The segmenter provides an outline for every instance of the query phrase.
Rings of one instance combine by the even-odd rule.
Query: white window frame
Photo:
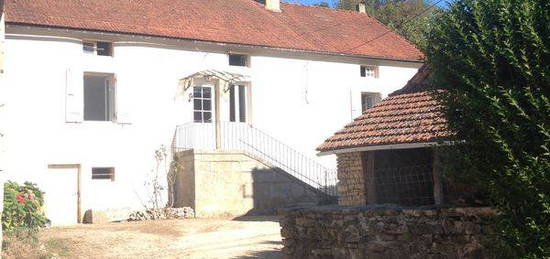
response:
[[[214,121],[214,115],[215,109],[214,104],[215,106],[214,100],[215,102],[214,89],[216,88],[210,85],[205,84],[203,85],[196,85],[192,87],[191,97],[192,103],[191,101],[192,109],[192,119],[194,123],[213,123]],[[210,89],[210,97],[206,98],[202,95],[204,93],[202,89],[206,88]],[[210,109],[205,111],[204,106],[204,101],[206,100],[210,101]],[[195,109],[195,101],[200,99],[201,103],[201,109]],[[201,88],[201,95],[200,97],[196,97],[195,94],[195,89],[197,88]],[[195,115],[196,112],[201,113],[201,117],[200,121],[196,120]],[[210,114],[210,119],[211,120],[207,121],[203,118],[205,118],[204,114],[209,112]]]
[[[82,108],[83,114],[83,120],[87,122],[116,122],[117,113],[116,98],[117,100],[116,91],[116,74],[105,73],[85,72],[83,75],[83,80],[82,84],[83,90],[83,104]],[[104,100],[105,110],[105,120],[92,120],[86,119],[86,77],[105,77],[105,96]]]
[[[378,78],[379,76],[379,70],[378,66],[370,65],[361,65],[360,68],[360,77],[365,78]],[[362,74],[364,73],[364,75]],[[363,71],[364,69],[364,72]]]
[[[250,97],[251,94],[250,89],[250,85],[246,83],[237,83],[230,86],[228,93],[229,97],[229,116],[228,118],[230,122],[243,123],[250,123],[251,98]],[[232,90],[234,95],[233,97],[234,107],[231,106],[231,100],[232,102],[231,94]],[[234,116],[233,121],[231,117],[233,108]],[[242,92],[245,96],[240,96]],[[243,105],[245,109],[241,109]]]
[[[83,40],[82,43],[82,50],[85,55],[90,55],[104,57],[113,57],[114,55],[114,50],[113,43],[108,41],[94,40]],[[98,52],[98,43],[105,43],[110,44],[110,55],[99,55]],[[86,45],[91,45],[92,51],[86,51],[85,48]]]
[[[382,97],[381,98],[381,93],[377,92],[361,92],[361,111],[364,112],[368,109],[372,108],[373,107],[381,101]],[[372,105],[369,107],[367,107],[366,102],[365,103],[366,98],[371,98],[372,102]]]

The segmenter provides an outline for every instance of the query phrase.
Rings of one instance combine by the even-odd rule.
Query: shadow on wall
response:
[[[315,206],[326,200],[326,195],[320,190],[318,190],[294,177],[279,168],[260,169],[256,168],[251,171],[252,179],[252,191],[250,194],[254,204],[252,209],[246,215],[250,216],[257,215],[275,215],[278,209],[282,208],[302,206]]]

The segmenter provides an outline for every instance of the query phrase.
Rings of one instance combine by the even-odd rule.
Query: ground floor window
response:
[[[195,86],[193,89],[193,112],[194,122],[203,123],[212,123],[212,92],[211,87],[199,86]]]
[[[115,169],[112,167],[93,167],[92,170],[92,180],[109,180],[114,181],[115,177]]]

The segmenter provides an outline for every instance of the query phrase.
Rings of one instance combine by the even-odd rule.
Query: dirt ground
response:
[[[238,219],[196,219],[114,223],[99,225],[83,225],[45,229],[40,233],[39,238],[49,252],[60,258],[222,258],[281,258],[280,248],[282,249],[279,222],[273,217],[245,217]]]

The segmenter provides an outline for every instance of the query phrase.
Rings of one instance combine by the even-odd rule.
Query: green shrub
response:
[[[4,231],[9,232],[19,231],[20,229],[24,229],[33,231],[46,225],[47,220],[44,214],[43,209],[44,200],[43,197],[44,193],[34,184],[26,182],[22,185],[11,181],[7,181],[4,186],[4,207],[2,217],[2,226]]]
[[[499,258],[550,258],[550,0],[456,0],[441,18],[433,25],[427,49],[428,61],[432,69],[436,88],[443,89],[441,97],[445,107],[450,130],[456,134],[460,144],[455,146],[456,165],[463,168],[456,172],[488,194],[491,201],[500,213],[495,225],[499,239],[491,244]]]

